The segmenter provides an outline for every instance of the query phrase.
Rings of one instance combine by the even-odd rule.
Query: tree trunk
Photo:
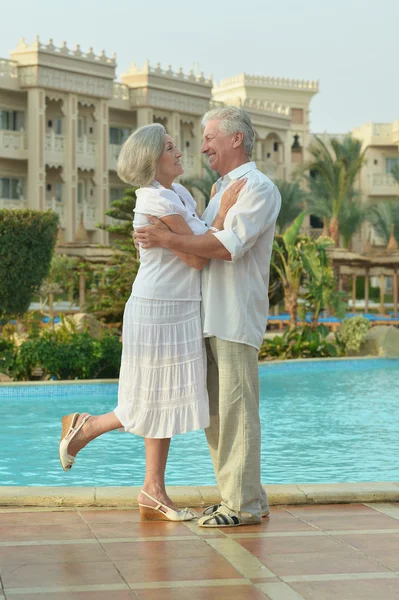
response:
[[[292,291],[287,291],[285,298],[285,305],[286,309],[290,316],[290,323],[289,325],[290,329],[295,329],[297,326],[298,299],[298,297],[296,293]]]
[[[330,221],[329,227],[330,231],[330,237],[334,240],[336,248],[337,247],[339,246],[339,227],[338,218],[334,216],[333,216]]]

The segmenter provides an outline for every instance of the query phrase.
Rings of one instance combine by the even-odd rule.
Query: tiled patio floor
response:
[[[256,600],[266,599],[273,600],[397,600],[399,596],[399,504],[387,504],[373,504],[290,506],[273,508],[271,517],[260,525],[225,529],[200,529],[193,523],[184,524],[140,522],[137,510],[91,509],[0,509],[0,599],[21,600],[33,599],[54,600]]]

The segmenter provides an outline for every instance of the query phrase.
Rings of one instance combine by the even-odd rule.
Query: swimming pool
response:
[[[377,481],[397,481],[399,477],[399,360],[383,359],[293,361],[260,365],[262,438],[262,482],[267,483],[305,483]],[[143,439],[129,434],[112,432],[94,441],[80,454],[72,470],[64,474],[58,460],[58,445],[61,415],[76,411],[86,411],[96,414],[114,409],[117,395],[117,383],[16,387],[0,386],[0,420],[1,426],[0,485],[37,486],[122,486],[143,484],[144,456]],[[173,439],[167,469],[167,484],[172,485],[215,485],[215,479],[203,432],[193,432]]]

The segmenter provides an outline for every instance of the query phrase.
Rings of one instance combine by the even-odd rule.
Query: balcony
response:
[[[83,213],[83,226],[86,231],[91,231],[97,229],[97,226],[100,220],[97,216],[97,208],[95,204],[90,204],[85,201],[78,203],[76,218],[76,227],[78,228],[81,221],[82,211]]]
[[[196,175],[195,170],[195,156],[192,154],[183,154],[181,161],[184,171],[184,176],[182,177],[191,177]]]
[[[399,184],[395,180],[393,176],[389,173],[377,173],[369,175],[368,188],[368,196],[399,196]]]
[[[22,131],[0,130],[0,158],[19,159],[28,159],[27,144],[27,134]]]
[[[51,210],[59,215],[59,223],[60,227],[65,228],[65,206],[64,202],[57,201],[55,197],[50,198],[52,199],[46,200],[45,205],[46,210]]]
[[[116,171],[117,167],[117,161],[122,145],[116,144],[109,144],[108,147],[108,168],[109,170]]]
[[[63,165],[64,161],[65,145],[65,137],[61,135],[57,135],[53,133],[45,134],[45,160],[48,165],[55,168]]]
[[[78,137],[77,146],[77,159],[78,167],[85,169],[95,169],[96,151],[96,142],[84,135],[83,137]]]
[[[14,199],[0,198],[0,209],[6,209],[10,210],[19,209],[24,209],[28,208],[28,201],[26,198]]]

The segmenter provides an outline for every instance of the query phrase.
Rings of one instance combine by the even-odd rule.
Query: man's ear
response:
[[[236,132],[233,137],[233,148],[237,148],[243,143],[244,135],[242,132]]]

